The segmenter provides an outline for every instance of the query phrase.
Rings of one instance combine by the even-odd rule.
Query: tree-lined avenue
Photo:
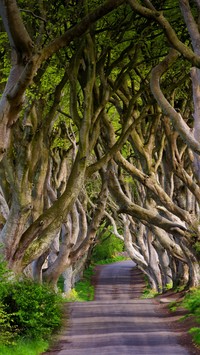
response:
[[[52,351],[47,353],[53,355],[86,355],[90,354],[101,355],[170,355],[189,355],[188,351],[178,344],[178,339],[181,334],[174,331],[170,328],[168,322],[173,323],[173,316],[166,316],[158,312],[158,307],[152,299],[140,299],[141,291],[144,286],[141,274],[131,261],[125,261],[100,267],[96,288],[95,297],[95,301],[83,303],[74,303],[70,305],[70,314],[69,329],[64,329],[60,337],[60,341]]]

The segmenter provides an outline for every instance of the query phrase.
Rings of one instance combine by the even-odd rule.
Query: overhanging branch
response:
[[[152,71],[150,81],[151,90],[156,100],[166,115],[170,117],[172,123],[176,130],[180,135],[183,140],[188,146],[190,148],[196,153],[200,155],[200,144],[194,137],[193,133],[182,117],[181,114],[176,111],[171,105],[164,95],[160,87],[160,80],[162,76],[177,59],[179,54],[175,49],[171,49],[169,53],[164,60],[157,65]]]

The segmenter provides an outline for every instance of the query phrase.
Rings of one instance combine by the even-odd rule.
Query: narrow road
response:
[[[167,315],[159,314],[155,302],[151,299],[139,299],[143,285],[140,273],[134,266],[133,261],[126,261],[100,267],[95,295],[95,301],[82,303],[76,303],[70,304],[70,320],[69,329],[63,331],[60,337],[60,341],[52,351],[45,354],[60,355],[189,355],[190,353],[178,343],[178,338],[180,334],[170,329],[168,323],[172,323],[172,319]]]

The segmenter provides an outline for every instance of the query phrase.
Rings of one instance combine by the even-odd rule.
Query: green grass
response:
[[[199,347],[200,343],[200,288],[194,288],[196,289],[191,289],[190,291],[185,297],[181,305],[189,311],[188,317],[189,316],[194,316],[195,318],[196,323],[199,324],[199,327],[194,327],[189,330],[189,332],[192,336],[194,343],[198,345]]]
[[[188,292],[184,299],[182,303],[183,306],[188,310],[189,310],[190,314],[195,315],[197,319],[200,323],[200,288],[195,288],[197,289],[191,289],[189,293]]]
[[[79,302],[90,301],[94,299],[94,287],[91,283],[92,276],[94,273],[94,266],[89,266],[89,268],[88,268],[84,271],[82,279],[78,282],[77,282],[75,286],[68,294],[66,300],[66,302]]]
[[[27,339],[20,339],[16,341],[15,345],[9,346],[5,346],[1,344],[0,349],[0,354],[3,355],[38,355],[47,350],[49,345],[47,341],[41,340],[36,340],[32,341]]]
[[[177,301],[173,301],[169,303],[168,307],[171,312],[175,312],[180,304],[180,302],[178,303]]]
[[[152,289],[150,284],[147,275],[144,275],[145,288],[144,289],[141,296],[141,299],[145,299],[152,298],[156,297],[159,293],[154,289]]]
[[[79,281],[75,286],[75,291],[77,292],[78,296],[81,301],[90,301],[94,299],[94,287],[91,283],[91,280],[94,273],[94,268],[93,266],[89,266],[89,268],[84,271],[82,280]]]
[[[157,296],[159,294],[156,290],[150,289],[149,290],[148,288],[144,290],[141,297],[142,299],[153,298]]]
[[[200,346],[200,327],[194,327],[190,329],[189,332],[192,336],[193,340],[196,345]]]
[[[199,347],[200,345],[200,288],[196,288],[192,289],[189,289],[191,290],[187,293],[182,301],[175,301],[170,303],[169,305],[169,309],[173,312],[174,312],[180,307],[182,307],[189,311],[189,312],[180,318],[179,320],[182,321],[190,317],[194,317],[194,320],[199,327],[197,326],[190,328],[188,332],[192,335],[193,342]]]

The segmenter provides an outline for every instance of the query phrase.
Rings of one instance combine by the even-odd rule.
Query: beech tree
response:
[[[1,240],[4,245],[5,254],[10,266],[16,273],[20,272],[31,262],[35,260],[49,248],[75,202],[83,186],[86,166],[92,144],[89,140],[93,125],[102,109],[98,107],[94,112],[91,92],[94,88],[95,77],[94,48],[90,45],[91,41],[89,33],[84,36],[87,30],[100,18],[121,5],[123,1],[108,1],[98,7],[93,7],[90,12],[82,4],[76,5],[73,1],[68,4],[69,17],[61,22],[60,28],[51,30],[51,21],[55,21],[55,15],[52,11],[57,10],[58,20],[63,7],[62,2],[57,9],[55,3],[49,5],[41,3],[36,7],[36,13],[32,8],[22,10],[28,16],[26,28],[23,22],[19,6],[15,1],[1,1],[0,8],[2,19],[10,42],[11,52],[11,68],[1,100],[0,108],[1,114],[1,143],[2,173],[9,188],[9,197],[5,196],[5,192],[2,189],[2,212],[6,221],[1,234]],[[78,130],[78,145],[73,164],[68,173],[64,172],[58,183],[60,196],[50,202],[48,194],[51,194],[50,175],[50,136],[63,91],[68,80],[71,92],[71,100],[67,99],[71,109],[72,119]],[[53,56],[60,51],[60,79],[52,92],[53,98],[43,92],[44,72],[55,59]],[[86,68],[83,63],[85,77],[80,77],[80,87],[85,104],[82,111],[78,112],[76,93],[76,82],[82,60],[85,60]],[[83,42],[88,45],[80,45],[80,51],[70,54],[70,44],[75,38],[79,43],[78,36],[83,36]],[[74,24],[74,19],[70,11],[71,7],[78,12],[79,16]],[[29,88],[29,96],[24,95]],[[60,186],[64,181],[64,189]],[[66,60],[72,63],[67,65]],[[30,93],[35,91],[32,97]],[[22,2],[23,6],[27,5]]]
[[[2,41],[6,49],[2,55],[4,66],[1,83],[7,82],[0,101],[0,149],[1,161],[0,170],[1,180],[0,199],[2,232],[0,236],[6,260],[15,273],[21,273],[31,265],[34,277],[41,281],[42,277],[55,286],[61,273],[71,280],[73,270],[80,268],[86,259],[88,250],[98,236],[98,228],[105,220],[112,225],[114,234],[124,241],[128,253],[148,277],[153,288],[162,291],[170,284],[174,285],[179,282],[189,286],[199,285],[199,153],[199,70],[200,66],[199,47],[199,0],[191,4],[185,0],[174,3],[170,0],[152,3],[148,0],[141,2],[136,0],[122,1],[70,1],[30,4],[23,0],[18,1],[0,1],[0,10],[3,23],[9,42],[2,29]],[[47,268],[42,272],[43,263],[48,258]]]
[[[172,62],[178,59],[178,52],[170,49],[170,54],[151,71],[151,90],[159,106],[150,111],[157,117],[154,121],[150,134],[144,130],[143,126],[138,126],[138,121],[132,133],[133,137],[132,142],[134,148],[140,157],[140,170],[128,162],[122,157],[117,154],[116,161],[127,171],[144,185],[151,193],[150,198],[148,197],[149,193],[145,194],[145,206],[142,202],[146,209],[139,207],[128,198],[114,177],[117,174],[112,171],[109,179],[112,192],[118,202],[121,212],[127,213],[143,222],[153,233],[156,240],[153,246],[157,248],[158,259],[151,261],[147,271],[151,271],[153,265],[155,275],[155,267],[153,264],[158,263],[161,270],[162,264],[160,261],[162,246],[168,252],[170,247],[170,257],[174,257],[187,264],[189,268],[189,276],[183,266],[182,280],[187,284],[187,276],[190,285],[199,285],[199,267],[198,242],[199,238],[198,199],[198,157],[196,154],[198,151],[198,142],[195,137],[195,130],[193,135],[190,127],[192,111],[186,109],[183,98],[181,98],[182,104],[178,112],[174,107],[176,103],[176,98],[181,99],[173,92],[168,92],[164,96],[159,83],[161,75],[167,70]],[[166,18],[163,18],[162,14],[156,11],[151,4],[147,2],[147,8],[142,7],[135,1],[130,1],[133,9],[144,16],[155,20],[158,15],[160,24],[165,27],[170,45],[176,47],[178,42],[169,36],[175,33],[170,26]],[[157,128],[162,132],[159,123],[160,112],[159,107],[163,110],[164,118],[162,126],[165,127],[165,132],[170,143],[170,157],[168,150],[167,154],[168,172],[166,172],[166,153],[164,150],[164,140],[161,140],[162,144],[157,153],[155,146]],[[178,142],[178,137],[177,132],[187,145],[194,150],[195,162],[196,182],[194,182],[194,176],[191,170],[191,153],[182,142]],[[182,192],[178,199],[174,197],[180,193],[174,191],[175,184],[182,187],[184,182],[185,195]],[[158,275],[154,279],[154,287],[162,289],[161,278],[158,271]],[[166,188],[166,182],[163,187],[159,185],[164,179],[167,183],[172,200],[165,192],[162,187]],[[163,178],[160,171],[160,164],[165,162],[165,173]],[[182,53],[188,60],[187,48],[181,45]],[[192,75],[193,91],[193,98],[197,96],[196,87],[194,89],[194,80]],[[171,162],[173,167],[171,174],[171,183],[167,177],[171,168]],[[176,134],[170,125],[168,119],[172,120]],[[190,161],[189,174],[186,165]],[[176,238],[173,247],[172,234]],[[145,174],[141,176],[141,167]],[[146,265],[144,263],[140,267],[144,269]],[[181,115],[185,115],[185,121],[184,122]],[[185,122],[187,119],[189,123],[189,127]],[[186,158],[185,150],[189,154]],[[185,7],[181,6],[183,13]],[[173,276],[173,281],[178,278]],[[190,192],[194,194],[192,199]],[[176,272],[177,267],[172,269]],[[196,126],[198,119],[196,115]],[[195,75],[195,80],[199,76]],[[184,226],[181,221],[185,221]],[[193,103],[195,108],[196,101]],[[193,18],[193,26],[195,21]],[[164,274],[166,279],[166,271]],[[154,197],[152,200],[152,193]]]
[[[187,146],[191,147],[190,138],[194,141],[192,134],[187,136],[181,135],[187,145],[180,141],[178,134],[181,130],[181,124],[177,128],[176,123],[167,110],[162,114],[160,102],[154,91],[157,86],[157,72],[163,67],[168,70],[168,61],[174,54],[173,50],[168,57],[162,61],[154,68],[149,68],[151,72],[151,90],[156,98],[159,105],[152,103],[152,98],[149,92],[148,77],[144,78],[144,69],[140,72],[137,66],[137,59],[129,57],[131,68],[137,68],[133,76],[127,62],[120,65],[120,79],[114,83],[111,77],[106,78],[106,82],[116,89],[112,102],[120,114],[121,122],[131,117],[134,122],[131,127],[129,138],[133,153],[128,147],[128,162],[119,152],[113,156],[119,166],[140,182],[144,186],[146,191],[143,197],[143,202],[139,201],[139,205],[132,201],[131,194],[125,189],[124,184],[121,185],[116,168],[112,167],[109,174],[108,179],[111,191],[120,208],[119,212],[128,214],[148,226],[146,245],[150,245],[149,240],[156,239],[153,246],[154,254],[157,253],[157,258],[148,260],[148,265],[143,258],[145,251],[139,257],[137,248],[134,252],[131,245],[131,254],[133,258],[148,275],[151,279],[153,287],[161,289],[167,285],[169,278],[176,283],[178,279],[193,286],[199,284],[199,269],[198,242],[199,238],[198,205],[198,176],[194,177],[195,172],[192,168],[192,162],[193,158]],[[171,84],[169,77],[166,81],[172,85],[172,91],[168,90],[165,96],[162,94],[163,101],[176,112],[174,106],[179,105],[176,117],[180,116],[179,124],[183,114],[185,119],[183,123],[189,132],[190,127],[186,127],[186,119],[191,124],[192,109],[188,101],[191,96],[184,97],[183,93],[175,93],[183,83],[188,87],[188,73],[184,73],[178,82]],[[102,129],[104,136],[104,151],[115,146],[114,129],[108,115],[104,115],[104,122],[103,127],[106,127],[106,132]],[[183,66],[176,53],[176,63],[178,70]],[[106,155],[110,159],[109,151],[102,159],[103,163],[106,159]],[[131,234],[125,225],[125,235]],[[147,60],[152,63],[152,51],[151,53]],[[143,78],[142,87],[138,89],[141,78]],[[174,128],[170,127],[170,118],[174,124]],[[169,149],[166,144],[166,138],[169,143]],[[134,81],[138,84],[134,88]],[[134,163],[130,163],[132,156]],[[110,74],[109,70],[103,72]],[[151,250],[148,255],[153,255]],[[175,257],[176,263],[172,262]],[[166,251],[168,255],[166,260]],[[143,86],[146,81],[147,85]],[[162,56],[166,54],[162,52]]]

